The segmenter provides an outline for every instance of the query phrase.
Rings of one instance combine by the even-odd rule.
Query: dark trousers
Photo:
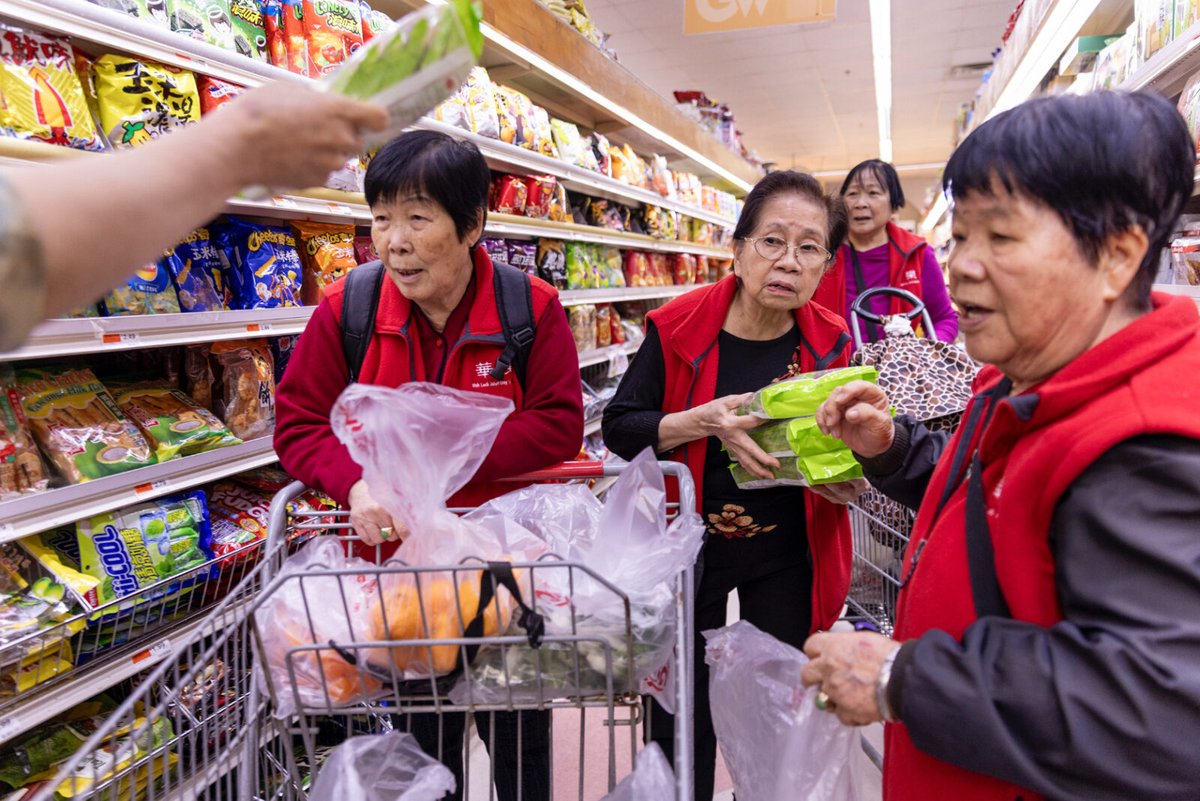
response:
[[[478,733],[490,754],[497,801],[551,801],[550,752],[550,713],[547,709],[515,712],[475,712],[475,721]],[[461,801],[465,796],[463,760],[465,751],[466,712],[447,712],[439,715],[430,713],[395,716],[395,728],[412,733],[426,753],[442,762],[454,774],[457,790],[446,799]]]
[[[717,743],[708,698],[709,670],[704,658],[705,641],[701,632],[726,625],[728,596],[734,589],[739,593],[740,617],[785,643],[800,648],[808,635],[811,623],[812,569],[806,559],[801,563],[781,568],[759,566],[726,568],[706,561],[699,583],[695,607],[695,616],[694,779],[695,801],[709,801],[713,798]],[[651,699],[649,739],[659,744],[670,762],[674,760],[674,719]]]

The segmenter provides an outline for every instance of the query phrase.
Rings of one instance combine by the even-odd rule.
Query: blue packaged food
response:
[[[101,313],[108,316],[166,313],[177,313],[181,311],[178,298],[168,270],[160,264],[152,263],[140,269],[126,282],[110,291],[100,302]]]
[[[215,290],[219,302],[213,309],[220,310],[231,308],[232,292],[223,275],[221,262],[216,246],[215,239],[207,226],[196,229],[173,249],[184,262],[191,260],[193,270],[200,269],[206,274]],[[197,308],[192,311],[210,310]]]
[[[168,250],[160,263],[171,275],[178,296],[181,309],[186,312],[201,312],[219,310],[225,307],[214,286],[212,277],[203,266],[190,259],[181,256],[177,249]]]
[[[232,296],[230,309],[256,309],[300,306],[300,293],[302,281],[302,268],[294,237],[289,229],[253,223],[230,216],[227,224],[220,228],[217,240],[224,275]]]

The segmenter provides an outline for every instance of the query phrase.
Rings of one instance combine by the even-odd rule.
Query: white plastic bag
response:
[[[815,707],[816,688],[803,689],[800,678],[802,667],[808,660],[802,652],[775,639],[743,620],[721,629],[702,632],[707,639],[705,659],[710,666],[709,700],[714,728],[733,781],[738,801],[861,801],[863,793],[851,764],[860,735],[857,729],[843,725],[835,716]]]
[[[672,770],[657,743],[651,743],[638,754],[633,772],[619,783],[602,801],[665,801],[675,796],[675,778]]]
[[[329,753],[309,796],[310,801],[435,801],[454,791],[457,784],[450,770],[425,754],[413,736],[407,733],[391,732],[386,734],[351,737]]]
[[[619,593],[581,571],[540,567],[533,578],[538,611],[545,617],[546,634],[589,638],[577,645],[546,642],[538,653],[524,646],[486,647],[479,651],[474,668],[450,696],[455,702],[499,703],[601,693],[606,690],[606,675],[612,674],[616,693],[627,689],[631,645],[636,691],[653,695],[668,711],[673,711],[674,676],[670,668],[675,632],[675,577],[694,564],[703,541],[704,526],[693,510],[687,510],[667,525],[665,481],[651,451],[647,450],[634,459],[601,504],[588,489],[578,486],[536,485],[494,499],[467,516],[471,521],[497,515],[514,521],[538,536],[555,556],[584,566],[618,589]],[[629,599],[629,626],[622,596]]]
[[[277,585],[255,614],[255,621],[276,701],[275,715],[283,720],[298,711],[297,706],[307,709],[339,708],[363,701],[380,689],[380,682],[360,668],[350,664],[332,647],[292,652],[297,647],[367,639],[366,620],[371,603],[377,599],[376,577],[368,572],[375,567],[364,560],[347,556],[341,543],[330,537],[316,537],[283,564]],[[331,570],[363,570],[359,575],[327,575]],[[262,671],[263,665],[258,663],[255,670]]]
[[[504,421],[514,408],[510,400],[418,381],[394,389],[353,383],[342,393],[331,414],[332,429],[363,469],[363,476],[374,498],[410,532],[393,557],[410,566],[435,567],[463,565],[459,569],[416,574],[409,572],[384,573],[380,578],[379,594],[368,613],[366,639],[397,642],[416,640],[461,638],[479,610],[481,571],[472,565],[490,561],[523,561],[538,558],[546,546],[521,526],[497,516],[461,518],[447,510],[446,500],[470,481],[486,457]],[[394,646],[367,654],[372,664],[401,679],[425,678],[452,672],[462,651],[456,644],[432,646]],[[511,596],[500,591],[485,612],[482,636],[494,636],[504,628],[511,612]]]

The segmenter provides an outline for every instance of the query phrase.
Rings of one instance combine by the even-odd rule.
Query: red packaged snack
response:
[[[541,219],[548,218],[556,198],[557,186],[557,179],[553,176],[531,176],[524,179],[527,187],[527,199],[524,212],[526,216]]]
[[[308,44],[310,75],[315,78],[331,73],[363,44],[361,8],[356,0],[304,0],[303,15],[305,33]]]
[[[245,89],[223,81],[204,75],[197,74],[197,80],[200,99],[201,115],[206,115],[241,94]]]
[[[694,256],[690,254],[678,253],[672,255],[672,272],[674,283],[678,285],[685,284],[691,284],[696,282],[697,267]]]
[[[668,286],[672,285],[672,275],[667,253],[653,253],[649,255],[651,266],[651,272],[652,278],[651,285],[656,286]]]
[[[362,24],[361,29],[363,44],[367,43],[377,36],[390,30],[395,25],[394,21],[383,12],[375,10],[364,0],[360,0],[360,4]]]
[[[494,181],[492,187],[492,212],[520,215],[524,213],[528,200],[528,186],[522,178],[512,175],[503,175]]]
[[[611,331],[611,344],[625,344],[626,338],[619,313],[614,305],[610,310],[610,314],[609,319]]]
[[[630,250],[624,252],[624,259],[623,270],[625,274],[626,286],[633,287],[641,287],[650,286],[648,271],[648,263],[645,253]]]
[[[606,304],[597,306],[596,319],[596,347],[599,348],[609,347],[612,343],[611,334],[611,307]]]
[[[370,236],[355,236],[353,244],[355,258],[358,264],[365,264],[379,259]]]
[[[264,21],[268,42],[268,60],[275,66],[306,77],[310,76],[309,58],[304,25],[302,0],[263,0]]]

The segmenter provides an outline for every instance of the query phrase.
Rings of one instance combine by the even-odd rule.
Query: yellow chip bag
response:
[[[0,89],[3,124],[19,138],[30,138],[54,144],[89,150],[102,150],[104,145],[95,128],[78,74],[75,69],[72,47],[66,39],[29,32],[0,24]]]
[[[304,272],[302,283],[302,301],[305,306],[319,305],[324,288],[341,278],[357,265],[354,250],[355,227],[351,225],[344,225],[299,221],[292,224],[295,232]]]
[[[189,71],[115,54],[107,54],[94,61],[93,72],[100,122],[113,146],[137,146],[168,132],[172,127],[198,121],[201,114],[197,84],[194,74]]]

